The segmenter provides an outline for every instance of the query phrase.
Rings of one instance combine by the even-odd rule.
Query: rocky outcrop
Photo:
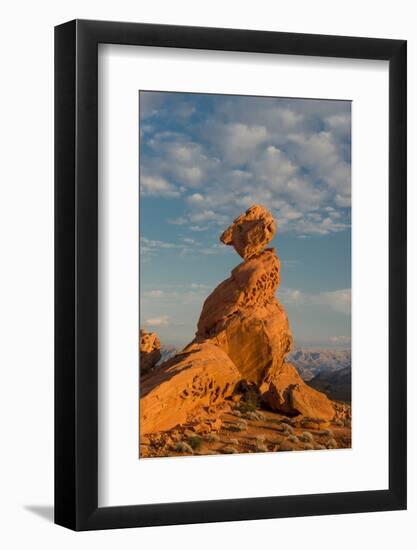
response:
[[[275,293],[280,281],[280,263],[273,249],[267,249],[239,265],[233,270],[230,278],[221,283],[205,301],[199,321],[195,341],[209,341],[222,348],[235,364],[243,379],[260,385],[264,379],[281,365],[287,352],[291,349],[292,337],[286,313],[275,297]]]
[[[232,271],[231,276],[220,284],[205,300],[199,320],[194,341],[181,352],[159,366],[141,379],[140,425],[141,435],[169,429],[184,423],[204,406],[216,406],[232,395],[241,380],[255,387],[263,403],[271,409],[290,416],[303,416],[326,420],[333,417],[334,411],[331,401],[324,395],[305,384],[293,366],[284,362],[286,355],[292,348],[292,336],[285,310],[275,297],[280,281],[280,263],[273,248],[265,248],[274,236],[276,228],[271,214],[265,207],[254,205],[236,219],[223,233],[220,238],[223,243],[234,247],[244,260]]]
[[[141,396],[140,403],[140,427],[141,435],[166,430],[178,425],[185,423],[194,410],[203,406],[215,406],[219,404],[226,398],[232,395],[241,377],[234,364],[224,352],[218,347],[209,343],[195,344],[190,345],[173,358],[167,361],[141,380],[140,389]]]
[[[161,350],[160,352],[161,345],[158,337],[156,333],[152,332],[149,333],[142,329],[140,331],[140,372],[141,376],[142,376],[151,370],[154,365],[160,360],[161,356]]]
[[[284,362],[269,379],[265,380],[261,388],[262,397],[267,406],[273,410],[291,416],[296,416],[301,415],[305,417],[326,420],[330,420],[334,417],[335,411],[332,402],[322,393],[308,386],[302,379],[292,364]]]
[[[253,205],[243,214],[236,218],[233,222],[222,234],[220,239],[224,244],[233,246],[238,254],[246,260],[254,256],[263,250],[269,243],[273,239],[276,229],[275,221],[270,212],[264,207],[260,205]]]

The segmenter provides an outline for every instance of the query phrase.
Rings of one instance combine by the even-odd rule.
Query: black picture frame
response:
[[[211,28],[205,28],[97,21],[74,20],[55,27],[55,523],[74,530],[86,530],[334,514],[377,511],[404,510],[406,506],[406,40],[395,40]],[[385,490],[269,497],[111,507],[98,507],[98,312],[98,43],[198,49],[381,60],[389,61],[389,403],[389,488]]]

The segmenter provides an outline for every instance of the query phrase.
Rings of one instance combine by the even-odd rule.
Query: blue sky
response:
[[[277,234],[272,242],[281,260],[281,285],[277,292],[278,299],[286,306],[296,345],[312,347],[350,347],[351,231],[350,193],[351,189],[351,104],[347,101],[316,100],[141,91],[140,96],[140,298],[141,326],[158,333],[163,344],[182,346],[192,340],[204,299],[229,273],[242,260],[232,248],[222,245],[219,240],[220,233],[236,216],[254,203],[263,204],[271,210],[277,222]]]

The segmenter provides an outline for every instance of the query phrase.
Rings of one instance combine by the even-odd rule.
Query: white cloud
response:
[[[336,311],[344,314],[349,315],[351,311],[351,289],[344,289],[340,290],[319,293],[318,298],[319,302],[327,305]]]
[[[199,193],[195,193],[187,197],[187,203],[191,205],[196,205],[201,204],[203,203],[205,199],[203,195]]]
[[[351,125],[351,120],[350,113],[342,113],[340,114],[330,115],[323,120],[327,128],[328,129],[334,132],[337,137],[347,139],[350,137]]]
[[[141,185],[141,193],[146,196],[174,197],[178,197],[180,194],[176,187],[166,181],[167,180],[160,176],[155,176],[141,175],[140,183]]]
[[[159,110],[164,102],[164,95],[156,92],[141,92],[139,96],[140,108],[140,114],[143,119],[150,117],[154,115],[158,114]]]
[[[185,135],[177,132],[166,131],[155,134],[151,139],[147,140],[147,144],[153,151],[153,155],[144,161],[142,156],[142,164],[146,165],[149,171],[160,174],[165,177],[176,182],[179,186],[195,188],[200,186],[203,181],[207,178],[218,162],[218,160],[207,154],[205,147],[201,143],[197,143]]]
[[[190,285],[192,289],[209,289],[210,287],[209,285],[198,283],[191,283],[191,285]]]
[[[278,289],[278,295],[281,300],[286,304],[291,305],[299,305],[305,303],[305,294],[301,290],[297,289],[284,288]]]
[[[191,231],[198,232],[203,232],[208,230],[209,229],[208,226],[190,225],[189,228]]]
[[[350,205],[350,110],[346,102],[252,98],[224,98],[204,121],[182,126],[182,132],[168,131],[156,132],[146,139],[147,146],[153,153],[140,156],[148,174],[157,175],[172,188],[159,183],[161,193],[184,196],[185,213],[168,221],[175,225],[184,225],[192,231],[202,231],[229,223],[231,219],[253,203],[260,203],[270,208],[276,218],[278,231],[296,234],[300,236],[323,235],[345,230],[351,225],[347,209]],[[163,117],[175,117],[175,109],[183,110],[178,101],[174,109],[164,111]]]
[[[147,297],[158,298],[159,298],[164,296],[164,291],[159,289],[155,289],[157,290],[152,290],[143,292],[143,296]]]
[[[183,237],[185,238],[182,238],[182,240],[184,243],[193,245],[198,244],[196,240],[192,238],[187,237]]]
[[[333,291],[329,291],[317,293],[307,293],[300,290],[282,287],[284,288],[278,289],[278,297],[286,305],[314,305],[330,307],[333,311],[347,315],[350,315],[351,309],[351,289],[342,289]]]
[[[206,135],[210,140],[216,151],[221,154],[226,162],[235,165],[248,162],[248,160],[254,157],[259,146],[267,141],[268,137],[268,131],[264,126],[254,125],[250,126],[239,122],[228,123],[214,122],[209,121],[205,129]]]
[[[162,315],[162,316],[151,318],[145,320],[145,325],[152,327],[167,326],[170,322],[169,317],[166,315]]]
[[[146,247],[158,249],[158,248],[167,249],[181,248],[181,245],[174,243],[167,242],[153,239],[149,239],[144,237],[141,237],[141,244]]]

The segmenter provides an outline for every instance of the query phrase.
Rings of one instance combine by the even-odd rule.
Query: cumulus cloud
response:
[[[168,316],[166,315],[162,315],[162,316],[151,318],[145,320],[145,325],[151,327],[156,327],[165,326],[171,323]]]
[[[319,302],[329,306],[335,311],[349,315],[351,311],[351,289],[344,289],[340,290],[319,293],[318,298]]]
[[[205,134],[219,156],[222,156],[225,162],[234,165],[239,165],[247,163],[251,159],[255,157],[260,145],[268,141],[268,131],[264,126],[254,125],[250,126],[239,122],[225,123],[209,121],[205,127]]]
[[[145,196],[173,197],[178,197],[180,194],[177,188],[173,185],[167,182],[167,180],[159,176],[155,176],[141,175],[141,193]]]
[[[155,290],[146,291],[141,294],[146,297],[159,298],[164,296],[164,291],[159,289],[155,289]]]
[[[333,291],[329,291],[317,293],[306,293],[299,289],[283,288],[278,291],[279,297],[284,304],[297,306],[298,305],[311,305],[324,306],[328,307],[334,311],[340,313],[347,315],[350,315],[351,309],[351,289],[342,289]]]
[[[171,224],[186,225],[193,231],[202,231],[225,223],[253,203],[264,204],[272,210],[281,232],[294,233],[300,236],[321,235],[342,231],[350,227],[350,106],[349,102],[314,100],[292,100],[265,98],[210,96],[211,109],[201,117],[192,106],[193,96],[181,95],[183,99],[165,93],[166,103],[164,108],[160,103],[152,104],[153,122],[159,119],[159,125],[143,138],[144,148],[141,154],[141,162],[147,175],[152,174],[152,179],[146,182],[143,192],[168,197],[184,197],[184,213],[169,220]],[[177,111],[188,116],[186,124],[173,124]]]

